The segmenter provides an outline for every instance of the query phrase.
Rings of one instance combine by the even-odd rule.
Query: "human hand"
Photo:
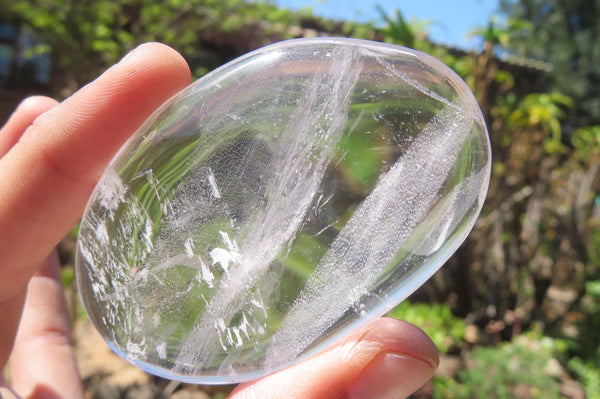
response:
[[[0,255],[0,371],[9,361],[14,392],[0,380],[0,398],[14,397],[15,392],[24,397],[45,396],[70,399],[84,396],[69,338],[69,322],[59,275],[58,261],[53,248],[78,220],[99,177],[120,146],[157,107],[190,82],[189,68],[181,56],[166,46],[154,43],[139,47],[97,79],[60,104],[46,97],[35,97],[24,101],[0,131]],[[254,382],[242,384],[232,393],[232,398],[399,398],[409,395],[431,378],[438,361],[437,351],[429,338],[419,329],[401,321],[384,318],[375,321],[328,349],[298,364]]]

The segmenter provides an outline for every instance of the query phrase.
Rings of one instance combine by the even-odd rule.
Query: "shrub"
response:
[[[562,368],[554,356],[560,350],[561,342],[547,337],[538,338],[522,335],[509,342],[493,347],[476,348],[467,357],[467,368],[460,371],[456,381],[449,378],[437,378],[434,382],[434,398],[479,398],[506,399],[518,397],[533,398],[560,398],[558,377],[562,372]]]
[[[410,303],[405,301],[391,311],[388,316],[404,320],[417,326],[424,330],[432,339],[438,349],[442,353],[448,353],[453,347],[458,347],[463,340],[465,335],[465,324],[461,319],[454,316],[447,305],[439,303],[430,304],[422,303]]]

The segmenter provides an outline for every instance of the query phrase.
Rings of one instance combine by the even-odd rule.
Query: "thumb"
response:
[[[390,318],[381,318],[360,329],[334,346],[313,356],[302,362],[254,382],[239,385],[229,399],[261,399],[278,398],[329,399],[336,398],[365,399],[402,398],[406,397],[421,387],[433,376],[439,361],[438,354],[434,344],[424,332],[411,324]]]

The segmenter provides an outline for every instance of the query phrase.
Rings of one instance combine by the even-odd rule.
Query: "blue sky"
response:
[[[392,14],[395,9],[399,9],[407,20],[414,18],[420,21],[430,21],[429,30],[431,39],[438,43],[456,46],[462,48],[471,49],[477,46],[477,42],[467,38],[468,33],[475,27],[487,25],[491,15],[496,13],[498,6],[498,0],[354,0],[275,0],[276,4],[282,7],[294,9],[309,7],[318,15],[328,18],[361,21],[382,21],[375,7],[378,3],[388,14]]]

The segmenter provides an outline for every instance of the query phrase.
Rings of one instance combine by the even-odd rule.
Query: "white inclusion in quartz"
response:
[[[227,264],[229,276],[219,283],[227,289],[218,290],[209,301],[201,318],[183,344],[177,362],[181,364],[202,364],[216,354],[216,348],[209,346],[216,341],[223,345],[238,346],[237,334],[232,335],[231,326],[225,329],[215,328],[214,320],[219,320],[220,324],[228,326],[235,315],[249,302],[258,309],[264,308],[260,292],[248,292],[248,288],[265,275],[273,260],[294,237],[317,192],[331,156],[326,149],[333,147],[343,134],[348,116],[348,108],[354,88],[362,70],[362,62],[351,48],[340,48],[335,50],[329,69],[313,73],[314,81],[309,84],[282,136],[282,140],[273,152],[276,156],[270,169],[280,171],[267,188],[265,196],[268,200],[264,208],[248,225],[252,229],[240,247],[239,257],[231,257],[223,252],[209,253],[214,263]],[[222,367],[230,367],[225,360]]]
[[[166,342],[162,341],[164,342],[159,343],[156,348],[159,359],[165,359],[167,355],[166,346]]]
[[[438,197],[438,192],[448,177],[473,126],[471,115],[464,115],[464,111],[453,104],[444,108],[430,121],[399,160],[387,173],[357,210],[334,241],[286,316],[281,326],[275,334],[266,356],[266,368],[271,369],[295,359],[342,316],[347,310],[363,296],[368,294],[373,281],[391,261],[419,223],[427,214]],[[297,326],[303,326],[301,335]]]
[[[214,174],[211,168],[209,168],[208,171],[208,181],[211,188],[212,194],[216,199],[220,199],[222,195],[220,190],[216,182],[216,179]]]
[[[240,255],[239,250],[236,243],[231,240],[226,232],[220,231],[221,236],[223,241],[227,247],[227,249],[218,247],[211,250],[209,254],[211,258],[213,266],[220,265],[224,272],[229,276],[229,271],[230,265],[234,265],[240,263]]]
[[[186,240],[184,244],[184,247],[188,256],[188,257],[192,257],[194,254],[193,250],[194,248],[193,240],[191,238],[187,240]]]
[[[207,266],[202,260],[199,256],[198,258],[200,266],[200,271],[197,280],[199,284],[203,284],[205,283],[209,288],[213,288],[214,286],[214,282],[215,278],[213,273],[211,272]]]
[[[99,184],[102,185],[103,189],[99,191],[99,202],[105,209],[114,211],[118,207],[119,203],[123,202],[126,189],[121,178],[113,168],[109,167],[105,171]]]

